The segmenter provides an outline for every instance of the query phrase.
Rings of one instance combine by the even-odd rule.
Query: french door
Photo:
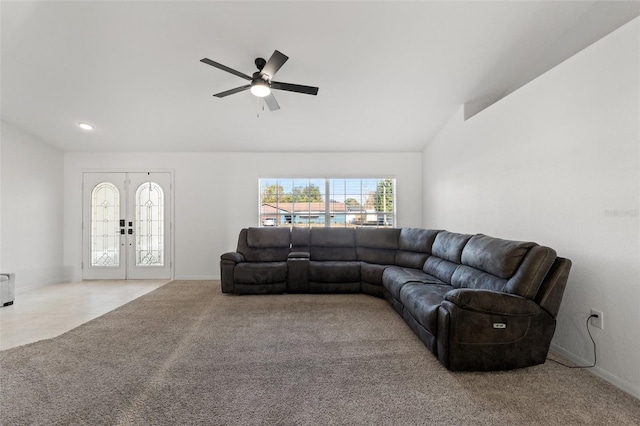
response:
[[[113,172],[88,173],[83,174],[83,279],[170,279],[172,275],[171,234],[171,172]]]

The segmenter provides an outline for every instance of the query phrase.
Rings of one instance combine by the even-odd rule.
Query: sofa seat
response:
[[[365,262],[361,262],[361,292],[379,297],[383,297],[383,292],[382,279],[384,271],[389,267],[389,265],[383,264],[374,264]]]
[[[400,300],[404,307],[404,312],[409,314],[423,327],[430,333],[435,336],[437,333],[437,326],[438,310],[444,298],[445,294],[454,289],[451,285],[426,284],[414,282],[410,282],[403,286],[400,291]]]
[[[285,282],[287,278],[287,262],[247,262],[238,264],[234,270],[234,279],[236,283],[245,284],[264,284]]]
[[[360,292],[360,262],[356,261],[310,261],[308,268],[309,291],[315,293],[355,293]]]
[[[233,273],[235,284],[235,292],[238,294],[278,294],[286,292],[286,285],[288,269],[287,262],[247,262],[240,263],[234,268]]]
[[[401,289],[406,285],[410,283],[416,283],[438,285],[446,284],[438,279],[418,269],[391,266],[385,269],[382,282],[384,287],[390,295],[392,295],[397,301],[401,301]]]
[[[382,277],[384,272],[390,265],[378,264],[373,264],[365,262],[361,262],[361,281],[374,285],[382,286]]]

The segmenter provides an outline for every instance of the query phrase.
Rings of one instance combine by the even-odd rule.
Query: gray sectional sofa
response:
[[[450,370],[505,370],[544,363],[555,328],[556,318],[571,266],[569,259],[558,257],[553,249],[530,242],[512,241],[487,236],[482,234],[470,235],[438,230],[407,228],[294,228],[250,228],[241,230],[236,251],[221,255],[221,284],[223,293],[247,294],[290,293],[364,293],[385,298],[429,349]]]

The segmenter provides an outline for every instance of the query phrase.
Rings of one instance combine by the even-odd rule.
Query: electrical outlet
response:
[[[591,317],[590,320],[591,325],[595,327],[600,329],[604,329],[603,324],[604,324],[603,317],[603,313],[600,311],[596,311],[598,310],[591,309],[591,315],[597,315],[597,317]]]

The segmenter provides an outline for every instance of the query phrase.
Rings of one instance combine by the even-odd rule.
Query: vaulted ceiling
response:
[[[489,105],[640,14],[640,3],[635,1],[455,1],[373,2],[295,1],[157,1],[1,1],[1,118],[65,151],[140,151],[345,152],[419,152],[461,105]],[[219,100],[212,94],[246,84],[245,80],[199,62],[204,56],[249,75],[255,71],[254,58],[268,58],[276,48],[290,57],[275,80],[320,87],[317,97],[274,90],[281,109],[270,113],[248,90]],[[92,133],[79,129],[76,123],[86,121],[96,126]]]

